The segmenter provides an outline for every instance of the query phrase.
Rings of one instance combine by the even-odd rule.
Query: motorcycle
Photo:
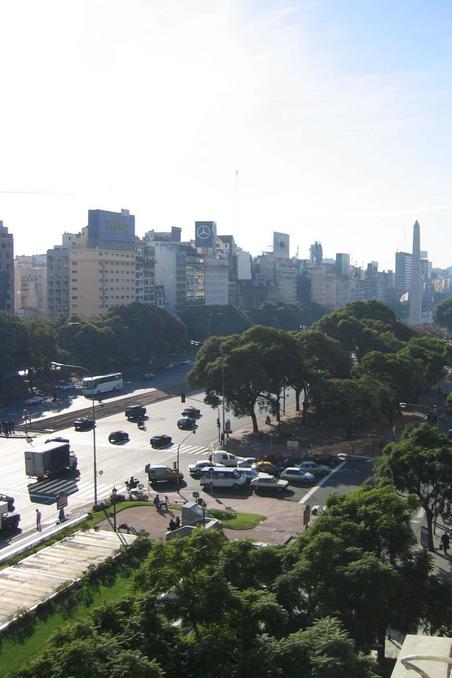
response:
[[[141,430],[146,430],[146,426],[144,421],[143,420],[139,420],[137,423],[138,428]]]
[[[134,489],[140,486],[141,485],[140,481],[132,476],[130,479],[125,481],[125,485],[129,493]]]

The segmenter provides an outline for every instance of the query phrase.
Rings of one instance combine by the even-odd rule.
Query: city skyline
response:
[[[181,226],[184,240],[193,237],[195,220],[216,220],[219,233],[232,234],[240,245],[255,255],[271,247],[273,230],[291,235],[291,253],[306,259],[311,242],[322,241],[327,258],[347,251],[358,266],[377,259],[381,269],[393,269],[395,251],[411,251],[411,226],[418,219],[423,231],[422,245],[436,268],[449,266],[450,226],[452,215],[449,119],[452,49],[448,42],[452,20],[452,8],[436,0],[427,5],[419,0],[375,3],[353,0],[255,3],[233,0],[143,3],[99,0],[63,4],[46,0],[38,5],[26,0],[20,6],[0,2],[0,54],[7,67],[2,85],[3,161],[0,171],[0,218],[14,236],[16,254],[35,254],[59,243],[63,231],[78,232],[85,226],[87,209],[129,210],[137,216],[137,233]]]

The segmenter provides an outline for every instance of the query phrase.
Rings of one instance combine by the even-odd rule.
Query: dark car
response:
[[[70,440],[60,436],[56,436],[56,437],[47,438],[45,441],[46,444],[52,442],[56,442],[67,443],[71,442],[69,441]]]
[[[109,438],[108,439],[110,443],[114,443],[114,444],[118,443],[127,442],[129,441],[129,435],[127,432],[121,431],[116,431],[109,434]]]
[[[93,419],[87,418],[82,417],[74,421],[74,426],[76,431],[83,431],[92,429],[94,425],[94,423]]]
[[[14,505],[14,497],[10,496],[6,494],[0,493],[0,502],[6,502],[8,505],[8,511],[10,512],[14,511],[15,506]]]
[[[190,406],[185,408],[181,414],[182,417],[188,417],[194,419],[200,418],[201,414],[200,410],[192,406]]]
[[[125,414],[128,420],[142,420],[146,414],[146,407],[140,404],[131,405],[126,407]]]
[[[177,421],[177,425],[179,429],[184,430],[194,430],[197,428],[197,424],[195,419],[190,417],[184,416]]]
[[[150,440],[150,443],[153,448],[160,448],[165,447],[172,444],[172,440],[171,436],[164,434],[160,435],[153,436]]]

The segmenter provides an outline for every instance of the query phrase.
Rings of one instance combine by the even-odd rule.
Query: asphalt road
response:
[[[146,430],[140,430],[136,424],[127,421],[124,415],[124,402],[118,401],[119,410],[108,416],[98,418],[96,429],[98,502],[110,496],[113,486],[121,493],[125,491],[125,481],[132,475],[139,478],[147,488],[147,477],[143,469],[147,463],[172,465],[177,455],[177,446],[180,445],[180,467],[185,476],[180,490],[186,498],[191,498],[193,491],[200,491],[199,481],[190,477],[187,468],[188,464],[207,457],[214,444],[218,443],[217,411],[202,403],[203,393],[191,393],[183,406],[179,397],[171,397],[148,405]],[[34,446],[41,444],[53,434],[45,432],[38,434],[30,444],[24,439],[0,438],[1,480],[0,491],[15,496],[16,510],[22,514],[21,529],[24,534],[35,528],[35,510],[38,506],[42,514],[43,530],[54,525],[57,518],[56,498],[61,491],[68,494],[67,517],[94,501],[93,460],[93,431],[75,432],[72,425],[62,429],[58,428],[58,435],[68,438],[78,457],[80,476],[38,482],[26,478],[24,468],[24,451],[29,445]],[[353,460],[348,462],[327,479],[325,483],[310,495],[310,503],[322,505],[331,491],[346,492],[363,481],[370,474],[370,464],[364,460]],[[184,407],[191,404],[202,410],[196,434],[178,430],[176,423]],[[173,437],[173,446],[159,450],[151,449],[150,436],[164,433]],[[113,445],[108,442],[108,434],[116,430],[123,430],[129,433],[130,441],[120,445]],[[292,501],[302,501],[310,488],[291,486],[284,499]],[[228,412],[233,431],[245,427],[249,428],[249,419],[236,419]],[[175,488],[163,485],[157,489],[162,495]],[[244,449],[242,455],[253,456],[253,451]],[[287,407],[294,401],[292,393],[287,400]],[[224,497],[228,494],[216,490],[215,495]],[[173,380],[180,381],[181,375],[172,374]],[[107,408],[107,404],[95,406],[97,410]],[[10,542],[0,539],[0,548]],[[12,538],[20,540],[20,533]],[[245,490],[241,495],[245,499],[247,494]],[[72,409],[70,419],[75,418]]]

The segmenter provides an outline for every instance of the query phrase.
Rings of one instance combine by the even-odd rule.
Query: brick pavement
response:
[[[236,511],[261,514],[267,519],[251,530],[237,530],[225,529],[226,536],[232,540],[243,539],[272,544],[282,544],[303,531],[302,522],[302,512],[299,504],[278,498],[257,496],[253,495],[241,498],[240,496],[216,498],[203,493],[208,508],[227,509],[232,509]],[[164,538],[170,519],[181,513],[172,509],[160,511],[156,510],[151,501],[150,507],[139,507],[122,510],[117,516],[117,524],[126,522],[132,525],[138,530],[144,530],[151,538],[160,539]],[[111,517],[99,524],[99,529],[113,529],[113,521]],[[184,494],[168,493],[169,503],[180,502]],[[186,501],[192,501],[191,496],[186,496]]]

